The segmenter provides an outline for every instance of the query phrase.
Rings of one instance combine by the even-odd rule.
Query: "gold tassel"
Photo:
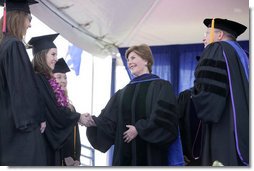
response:
[[[214,41],[214,26],[215,22],[214,17],[212,20],[210,34],[210,43],[213,43]]]

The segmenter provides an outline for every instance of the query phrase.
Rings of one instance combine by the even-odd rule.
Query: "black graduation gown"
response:
[[[179,125],[182,143],[183,151],[185,158],[185,164],[189,166],[199,166],[200,164],[200,159],[195,158],[200,156],[201,144],[200,140],[202,132],[200,131],[203,131],[199,129],[200,119],[198,119],[196,113],[191,97],[191,90],[189,89],[180,93],[178,98],[179,114],[180,116],[179,121]]]
[[[113,166],[163,166],[167,165],[168,155],[168,148],[170,143],[175,140],[178,134],[178,115],[176,107],[176,98],[173,92],[171,84],[167,81],[163,80],[155,80],[139,83],[129,84],[124,88],[116,93],[111,99],[98,117],[93,117],[97,127],[91,127],[87,128],[87,136],[89,141],[94,148],[102,152],[106,152],[114,143]],[[132,125],[136,127],[138,134],[136,138],[132,140],[129,144],[124,142],[123,137],[123,133],[127,130],[126,125]]]
[[[79,128],[78,124],[76,124],[73,129],[73,130],[69,136],[61,149],[61,161],[62,165],[66,165],[65,160],[65,158],[70,157],[74,158],[72,159],[80,161],[81,149],[81,143],[80,139]]]
[[[75,125],[76,125],[79,120],[80,116],[80,114],[76,112],[72,112],[69,108],[65,107],[61,107],[57,105],[57,101],[54,93],[46,77],[42,74],[37,74],[37,79],[39,87],[39,89],[46,107],[46,111],[45,116],[47,125],[45,131],[45,137],[47,142],[48,158],[48,165],[58,165],[58,166],[62,165],[60,152],[64,144],[72,133]]]
[[[201,157],[202,161],[202,165],[211,165],[216,160],[227,166],[232,166],[243,165],[243,161],[249,163],[249,83],[245,75],[243,67],[237,54],[233,47],[226,42],[217,42],[207,46],[203,53],[195,71],[195,76],[196,78],[194,83],[195,87],[192,98],[198,117],[203,121],[204,135],[202,143],[203,147]],[[230,93],[228,76],[227,71],[227,66],[223,54],[223,49],[227,57],[230,72],[233,98]],[[232,101],[234,102],[235,108],[235,116],[233,110]]]
[[[0,165],[13,166],[41,166],[46,165],[46,153],[44,140],[42,135],[40,132],[40,124],[42,120],[42,116],[44,112],[35,78],[35,74],[25,48],[22,42],[13,37],[6,37],[0,45]]]

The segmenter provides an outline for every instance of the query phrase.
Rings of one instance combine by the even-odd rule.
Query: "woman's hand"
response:
[[[129,129],[123,133],[123,136],[124,142],[128,143],[132,141],[138,134],[137,130],[136,130],[135,126],[131,125],[127,125],[125,126]]]

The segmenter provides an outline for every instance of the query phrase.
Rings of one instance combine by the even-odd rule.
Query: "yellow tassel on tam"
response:
[[[214,41],[214,26],[215,22],[214,17],[212,20],[210,34],[210,43],[213,43]]]

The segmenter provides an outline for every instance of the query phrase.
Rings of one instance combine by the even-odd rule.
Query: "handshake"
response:
[[[78,122],[81,126],[91,127],[92,126],[96,126],[96,125],[92,117],[89,113],[84,113],[83,115],[82,113]]]

